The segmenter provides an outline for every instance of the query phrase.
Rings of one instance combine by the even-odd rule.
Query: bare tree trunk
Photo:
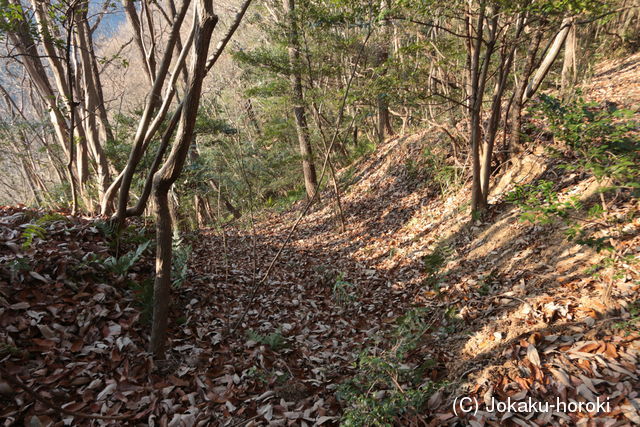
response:
[[[164,359],[169,310],[171,264],[172,260],[171,221],[168,203],[168,191],[181,172],[191,144],[202,88],[202,82],[206,73],[207,55],[212,32],[217,22],[217,18],[213,12],[213,6],[211,2],[204,0],[199,0],[196,9],[197,26],[194,44],[194,52],[190,72],[191,78],[185,98],[177,134],[171,151],[162,168],[154,174],[153,185],[153,191],[157,217],[156,226],[157,241],[156,264],[156,275],[154,285],[154,299],[153,320],[150,345],[150,350],[156,359]]]
[[[512,116],[511,123],[511,140],[509,149],[514,160],[520,160],[514,156],[523,151],[521,139],[522,117],[523,99],[527,87],[527,83],[534,70],[537,54],[542,40],[543,32],[541,29],[536,29],[531,43],[527,52],[527,60],[521,78],[514,91]]]
[[[542,62],[531,81],[530,80],[522,99],[522,103],[525,104],[537,91],[540,85],[550,70],[555,60],[559,54],[567,38],[570,29],[573,25],[574,18],[565,18],[561,24],[561,28],[555,38],[553,43]]]
[[[288,19],[289,45],[288,52],[291,71],[290,77],[292,90],[292,95],[293,109],[295,120],[303,169],[304,179],[307,197],[312,198],[318,185],[307,121],[305,112],[302,86],[300,56],[300,49],[297,24],[297,19],[295,15],[295,0],[283,0],[283,4]]]
[[[157,184],[153,193],[156,218],[156,255],[155,276],[153,300],[153,318],[150,350],[157,359],[164,359],[166,335],[168,323],[170,290],[172,254],[172,223],[168,199],[168,188],[164,185]]]
[[[39,95],[46,106],[54,129],[57,140],[65,156],[69,158],[68,145],[68,141],[69,131],[67,122],[57,103],[58,98],[49,80],[48,74],[41,60],[36,42],[33,37],[26,16],[21,19],[19,24],[13,26],[13,30],[8,33],[9,39],[18,52],[22,57],[22,63]],[[16,0],[11,0],[10,3],[16,7],[16,10],[21,10],[21,4]],[[64,53],[59,55],[56,53],[57,57],[64,57]],[[8,27],[12,27],[6,22],[2,23]],[[66,91],[61,94],[66,97]],[[66,79],[63,73],[62,80]]]
[[[174,234],[179,234],[180,228],[179,202],[174,190],[175,190],[173,185],[169,191],[169,200],[168,198],[169,205],[169,209],[171,218],[172,226],[172,230]]]
[[[482,153],[481,176],[480,178],[481,190],[485,207],[488,201],[490,176],[491,176],[491,166],[493,158],[493,151],[495,142],[502,113],[502,109],[503,97],[509,75],[511,70],[516,48],[516,42],[520,36],[524,26],[524,16],[519,15],[517,19],[515,34],[515,40],[511,46],[504,46],[501,54],[496,85],[494,92],[491,109],[488,128],[484,140]],[[493,22],[493,28],[497,27],[497,17]],[[486,62],[490,58],[485,58]]]
[[[100,133],[98,123],[98,114],[100,107],[101,100],[97,92],[99,86],[99,82],[94,81],[94,71],[92,65],[92,59],[89,46],[92,45],[88,40],[89,34],[86,33],[87,23],[86,25],[88,6],[88,2],[84,2],[77,14],[77,29],[78,49],[81,61],[80,62],[82,73],[84,93],[84,101],[82,105],[84,112],[82,123],[88,147],[95,162],[98,181],[99,197],[102,199],[110,184],[110,174],[108,161],[100,139]],[[108,123],[103,123],[103,127],[108,128]]]
[[[153,67],[153,82],[148,101],[137,129],[127,164],[121,175],[115,180],[111,187],[119,187],[119,195],[116,209],[115,218],[120,221],[125,221],[130,187],[138,164],[147,146],[147,143],[165,116],[167,107],[175,92],[170,84],[168,92],[163,102],[161,95],[162,90],[173,56],[174,47],[179,35],[180,29],[188,8],[189,1],[185,0],[171,28],[163,58],[157,71]],[[180,61],[175,65],[174,78],[177,78]],[[105,197],[112,197],[113,188],[109,188]],[[153,114],[161,104],[160,112],[154,119]],[[105,209],[105,204],[103,200],[103,212]]]
[[[75,177],[73,163],[75,155],[74,126],[75,128],[75,110],[76,104],[74,98],[73,86],[75,77],[73,71],[71,54],[71,45],[73,38],[74,11],[68,14],[68,31],[66,45],[67,78],[68,89],[67,98],[67,103],[69,110],[69,126],[68,145],[69,143],[67,168],[69,175],[69,183],[71,187],[72,205],[71,214],[74,215],[78,212],[78,188],[79,182],[76,182]]]
[[[569,30],[565,44],[564,57],[561,78],[561,87],[563,91],[566,91],[569,86],[575,83],[577,67],[576,60],[577,41],[576,32],[576,26],[572,25]]]
[[[151,86],[153,85],[154,79],[154,73],[147,57],[142,34],[140,20],[138,16],[134,1],[135,0],[122,0],[123,5],[127,18],[127,19],[133,30],[134,38],[142,64],[144,65],[145,74]]]
[[[95,86],[94,90],[97,97],[97,105],[98,115],[100,122],[102,135],[101,136],[101,140],[105,143],[108,141],[113,141],[114,137],[111,126],[109,122],[108,116],[104,99],[103,88],[98,67],[98,60],[96,56],[92,39],[92,32],[89,26],[88,20],[85,14],[85,18],[81,23],[84,28],[84,32],[87,38],[86,42],[91,60],[91,71],[93,75],[93,82]]]
[[[480,52],[482,48],[486,4],[483,0],[480,5],[480,9],[476,25],[475,36],[472,33],[471,25],[468,26],[468,34],[472,51],[470,57],[471,61],[470,76],[470,105],[469,112],[471,120],[470,138],[472,162],[472,191],[471,208],[472,214],[483,211],[485,206],[480,178],[481,172],[480,152],[481,138],[481,117],[484,88],[489,62],[490,54],[488,45],[484,61],[480,67]]]
[[[78,181],[78,193],[83,202],[85,209],[89,212],[93,212],[93,200],[88,191],[87,191],[90,182],[89,157],[86,134],[84,128],[80,125],[78,125],[74,128],[77,132],[77,136],[74,141],[76,149],[76,165]],[[80,124],[78,107],[75,107],[74,114],[75,118],[74,122]]]
[[[379,141],[381,144],[385,139],[385,135],[393,135],[394,133],[391,124],[387,95],[386,93],[379,93],[376,100],[377,106],[377,126]],[[384,76],[387,72],[385,64],[389,57],[389,50],[388,43],[391,36],[389,28],[390,24],[386,19],[382,25],[382,30],[383,40],[378,52],[377,59],[378,66],[384,66],[381,75]],[[381,10],[383,14],[388,8],[385,0],[381,0]]]
[[[213,219],[205,198],[198,194],[194,194],[194,202],[196,221],[197,228],[201,228],[205,227],[211,223]]]
[[[386,94],[379,94],[377,97],[377,118],[379,142],[383,143],[385,139],[385,135],[393,135],[394,132],[391,126],[389,110],[388,105],[386,98]]]

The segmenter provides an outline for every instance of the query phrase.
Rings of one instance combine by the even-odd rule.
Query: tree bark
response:
[[[540,85],[550,70],[555,60],[558,56],[567,38],[570,29],[573,25],[574,18],[565,18],[561,24],[561,28],[555,38],[553,43],[542,62],[531,81],[530,80],[522,99],[522,104],[525,104],[537,91]]]
[[[168,320],[171,277],[172,247],[171,235],[172,227],[168,201],[168,191],[181,172],[191,144],[202,88],[202,82],[206,73],[207,54],[213,30],[217,22],[217,17],[213,12],[213,6],[211,2],[204,0],[198,0],[196,11],[197,27],[194,44],[194,50],[190,73],[191,77],[185,97],[177,133],[171,152],[161,169],[155,173],[153,181],[153,191],[157,218],[156,223],[157,244],[156,261],[156,273],[154,285],[154,298],[153,319],[150,346],[150,350],[156,359],[163,359],[165,355],[165,350]]]
[[[514,156],[523,151],[521,138],[523,99],[527,87],[527,83],[534,70],[538,51],[542,40],[543,32],[539,27],[535,32],[532,42],[527,51],[527,60],[520,80],[515,89],[513,101],[513,106],[511,124],[511,140],[509,150],[515,161],[520,160]]]
[[[153,85],[154,79],[154,74],[150,65],[147,59],[146,51],[142,35],[140,20],[133,0],[122,0],[123,6],[129,23],[133,29],[134,39],[147,78],[150,85]]]
[[[68,17],[68,24],[65,57],[67,69],[67,91],[66,95],[69,112],[68,143],[68,153],[69,153],[67,165],[71,189],[72,203],[71,214],[76,215],[78,208],[78,186],[82,183],[75,180],[73,164],[75,155],[75,143],[74,139],[75,117],[75,107],[73,87],[75,78],[72,63],[72,57],[71,44],[73,39],[74,11],[71,10]],[[78,162],[81,173],[84,166],[82,161]]]
[[[377,129],[380,144],[385,141],[385,135],[393,135],[394,133],[391,124],[388,101],[386,93],[379,93],[376,98],[377,110]],[[388,20],[384,20],[382,24],[382,33],[383,39],[380,46],[378,46],[378,52],[376,60],[379,67],[383,67],[381,74],[383,77],[387,72],[385,64],[389,57],[389,49],[388,45],[391,35],[389,29],[390,24]],[[384,14],[388,8],[385,0],[381,0],[381,13]]]
[[[484,92],[484,83],[487,81],[481,77],[486,75],[480,67],[480,53],[482,46],[486,4],[483,0],[480,5],[480,9],[476,25],[475,36],[473,36],[471,25],[468,26],[469,46],[472,50],[470,57],[470,102],[469,113],[471,120],[470,138],[472,162],[472,185],[471,206],[472,216],[484,209],[480,178],[481,167],[480,160],[481,128],[481,110]],[[483,64],[484,69],[488,68],[489,61],[485,60]],[[485,59],[488,55],[485,54]]]
[[[481,167],[481,192],[485,207],[488,203],[489,189],[489,185],[491,173],[491,166],[493,158],[493,151],[499,125],[502,115],[503,96],[506,88],[507,79],[510,74],[518,40],[524,27],[524,16],[520,15],[517,19],[514,41],[511,46],[504,46],[501,50],[500,62],[498,66],[498,74],[492,102],[488,128],[484,140],[482,154],[483,155]],[[497,17],[492,25],[497,28]]]
[[[566,91],[569,86],[575,83],[577,67],[576,58],[577,43],[576,26],[573,24],[569,30],[565,44],[563,66],[561,76],[561,90]]]
[[[292,101],[300,152],[302,159],[302,163],[306,193],[308,198],[312,198],[318,185],[317,179],[305,110],[304,104],[301,73],[300,55],[299,51],[300,47],[298,33],[297,20],[295,14],[295,0],[283,0],[284,9],[287,14],[289,45],[288,51],[289,57],[291,87],[292,91]]]
[[[86,25],[88,6],[88,2],[84,2],[80,7],[77,17],[77,28],[78,50],[80,54],[80,63],[82,72],[84,99],[81,104],[84,111],[84,116],[81,124],[83,125],[88,146],[96,166],[96,172],[98,181],[99,197],[102,199],[110,184],[111,177],[110,176],[109,163],[103,148],[100,138],[100,134],[97,115],[100,110],[100,103],[102,102],[96,90],[99,86],[99,82],[94,81],[94,71],[92,65],[92,58],[89,47],[91,44],[88,39],[89,35],[86,33],[87,23]],[[108,128],[108,123],[103,123],[104,128]]]

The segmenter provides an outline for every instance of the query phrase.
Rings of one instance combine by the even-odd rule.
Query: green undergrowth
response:
[[[418,350],[426,335],[432,328],[430,311],[425,308],[414,308],[398,319],[390,332],[374,338],[375,345],[367,348],[360,353],[355,365],[355,373],[350,379],[339,386],[335,396],[345,405],[341,426],[387,426],[404,424],[410,421],[413,415],[422,413],[425,405],[432,393],[443,385],[425,378],[426,371],[437,364],[434,360],[427,358],[416,358],[414,354]]]
[[[60,221],[68,222],[69,220],[64,216],[57,213],[49,213],[38,217],[34,217],[30,223],[24,225],[24,230],[21,235],[23,240],[22,247],[24,249],[29,249],[37,238],[41,240],[46,240],[47,236],[47,232],[46,227],[53,222]]]
[[[557,144],[547,147],[552,156],[558,159],[555,173],[573,173],[595,178],[597,188],[594,196],[567,195],[560,179],[553,181],[541,179],[532,183],[518,185],[506,197],[507,202],[519,208],[521,221],[537,224],[562,224],[568,241],[590,248],[606,255],[587,269],[587,273],[600,278],[602,270],[607,270],[613,281],[623,277],[627,266],[637,262],[636,258],[617,249],[618,244],[625,236],[624,228],[638,217],[638,212],[631,211],[621,215],[610,215],[608,204],[631,202],[640,196],[640,142],[638,138],[639,122],[633,118],[635,113],[627,110],[619,110],[614,106],[586,102],[581,99],[565,102],[543,94],[533,111],[537,118],[552,131]]]
[[[629,314],[629,318],[623,321],[616,323],[615,326],[618,329],[625,331],[627,334],[640,332],[640,302],[636,301],[628,306],[627,310]]]
[[[253,330],[249,330],[246,334],[248,339],[257,343],[260,344],[269,346],[273,351],[279,351],[289,347],[286,339],[279,330],[269,334],[262,334]]]

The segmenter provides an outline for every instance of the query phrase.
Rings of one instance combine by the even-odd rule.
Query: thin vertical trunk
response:
[[[98,60],[95,53],[94,44],[92,41],[92,32],[89,26],[88,20],[85,14],[85,18],[81,23],[84,28],[84,32],[87,38],[86,41],[91,60],[91,71],[93,75],[93,81],[95,86],[94,90],[97,97],[97,111],[101,127],[101,140],[105,143],[108,141],[113,141],[114,137],[108,116],[104,99],[103,88],[98,67]]]
[[[391,124],[388,101],[386,93],[379,93],[376,98],[377,110],[377,127],[379,142],[384,142],[386,134],[390,136],[394,134]],[[378,66],[382,66],[381,76],[385,75],[387,71],[385,64],[389,57],[389,49],[388,44],[391,37],[390,24],[388,20],[385,20],[382,25],[382,41],[378,51],[376,61],[377,59]],[[385,0],[381,0],[381,13],[385,13],[388,7]]]
[[[207,54],[213,30],[217,22],[217,18],[213,12],[213,6],[211,2],[204,0],[199,0],[195,12],[195,17],[197,24],[194,43],[194,49],[190,72],[191,78],[186,92],[177,132],[172,149],[161,169],[154,174],[153,183],[153,194],[157,216],[156,221],[157,244],[156,251],[156,273],[154,285],[154,298],[153,319],[150,346],[150,350],[156,359],[164,359],[168,321],[171,277],[172,249],[172,223],[168,201],[168,192],[170,188],[180,175],[191,145],[202,89],[202,82],[206,74]]]
[[[89,187],[89,177],[90,173],[89,168],[89,156],[85,131],[81,124],[78,112],[78,108],[76,107],[74,113],[75,119],[74,121],[80,125],[74,127],[74,129],[77,133],[77,137],[74,138],[76,157],[76,165],[78,181],[77,189],[79,195],[83,202],[84,206],[88,212],[93,212],[93,200],[87,190]]]
[[[298,32],[297,21],[295,14],[295,0],[283,0],[283,5],[288,19],[289,45],[288,52],[291,71],[290,76],[292,92],[292,101],[300,152],[302,159],[302,163],[306,193],[309,198],[313,197],[318,185],[307,121],[305,111],[302,85],[300,55],[300,48]]]
[[[522,117],[523,99],[527,87],[527,83],[534,70],[537,54],[542,40],[543,32],[541,29],[537,29],[527,51],[527,60],[521,78],[514,91],[512,116],[511,123],[511,140],[509,149],[512,155],[522,152],[523,150],[521,139]],[[517,157],[513,156],[514,160],[518,161]]]
[[[502,104],[504,92],[506,87],[507,79],[510,74],[515,54],[516,45],[515,41],[508,50],[502,49],[497,80],[492,102],[489,124],[484,140],[483,149],[483,155],[481,167],[481,190],[484,203],[486,207],[489,193],[489,185],[493,155],[493,151],[499,125],[502,114]],[[524,27],[524,16],[520,15],[517,19],[516,28],[514,37],[517,41]],[[497,17],[493,22],[493,28],[497,27]],[[492,33],[495,33],[495,29]]]
[[[80,65],[82,73],[82,86],[84,90],[84,99],[82,105],[84,112],[84,116],[81,124],[84,130],[86,141],[92,157],[95,162],[98,181],[99,198],[102,199],[110,184],[110,174],[108,161],[101,142],[98,121],[101,100],[97,92],[98,83],[94,81],[94,73],[91,65],[92,61],[89,46],[93,44],[88,41],[89,36],[86,32],[86,25],[88,5],[86,1],[77,14],[78,25],[77,26],[77,35],[80,59]],[[103,127],[108,127],[108,124],[103,123]]]
[[[393,135],[393,130],[391,126],[390,117],[388,106],[388,103],[386,99],[386,94],[379,94],[377,97],[377,125],[378,132],[379,142],[384,142],[386,135]]]
[[[73,163],[75,155],[74,126],[75,128],[75,107],[73,87],[75,77],[73,71],[71,53],[71,45],[73,38],[73,30],[74,18],[73,13],[69,13],[68,20],[69,25],[66,43],[67,80],[68,86],[68,94],[67,103],[69,110],[68,145],[68,155],[67,170],[69,174],[69,183],[71,187],[72,205],[71,214],[76,215],[78,208],[78,188],[79,182],[76,182],[75,177]]]
[[[565,45],[563,65],[561,77],[561,87],[564,92],[569,87],[574,84],[576,79],[576,66],[577,68],[576,59],[577,42],[576,31],[576,26],[572,25],[568,33]]]
[[[481,117],[481,108],[484,89],[481,77],[480,60],[480,52],[482,47],[486,2],[481,3],[474,36],[471,24],[468,25],[469,46],[472,50],[470,57],[470,103],[469,112],[471,120],[470,138],[472,162],[472,189],[471,210],[473,214],[483,209],[480,175],[480,155],[481,133],[480,123]],[[488,61],[485,61],[484,66],[488,66]]]
[[[156,254],[155,277],[153,300],[153,316],[152,331],[150,343],[150,350],[157,359],[164,359],[166,335],[168,323],[170,290],[172,254],[172,221],[168,198],[169,187],[157,185],[153,194],[156,219]]]

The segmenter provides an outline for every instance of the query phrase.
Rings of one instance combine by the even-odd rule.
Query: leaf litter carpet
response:
[[[604,270],[598,277],[584,271],[604,256],[567,242],[557,227],[521,223],[516,209],[501,203],[506,187],[492,197],[494,206],[484,222],[468,220],[465,189],[440,198],[438,189],[423,185],[406,169],[406,158],[418,158],[431,133],[390,140],[365,161],[342,174],[347,231],[341,233],[329,192],[303,221],[264,282],[262,278],[301,208],[260,216],[255,224],[203,231],[191,241],[194,249],[186,282],[173,295],[168,361],[155,364],[145,351],[150,329],[144,313],[144,283],[152,276],[153,262],[150,250],[123,276],[106,269],[104,259],[136,249],[137,243],[113,248],[92,219],[62,215],[47,222],[28,245],[24,245],[27,226],[43,215],[21,207],[0,208],[0,420],[5,425],[310,425],[336,425],[344,408],[335,395],[339,384],[354,375],[359,353],[365,348],[390,346],[382,338],[408,309],[421,308],[428,316],[429,328],[406,362],[410,368],[432,360],[423,380],[442,384],[418,413],[406,415],[396,423],[408,425],[555,425],[616,426],[640,424],[639,338],[637,324],[629,323],[637,312],[638,266],[629,264],[622,275]],[[570,413],[562,411],[526,413],[486,411],[492,399],[580,402],[608,400],[611,411]],[[616,249],[625,256],[640,253],[640,224],[637,200],[619,200],[611,205],[608,215],[634,218],[622,228],[600,230],[618,236]],[[531,156],[528,170],[507,171],[511,179],[529,183],[554,169]],[[590,193],[594,182],[579,176],[567,176],[563,195]],[[475,397],[480,404],[478,413],[465,414],[452,407],[455,397]],[[425,257],[442,253],[443,265],[435,271],[425,267]],[[81,414],[98,414],[119,419],[88,419]]]
[[[421,141],[419,136],[390,142],[378,155],[361,165],[344,200],[348,231],[341,234],[332,207],[315,210],[305,219],[263,283],[256,287],[286,236],[297,212],[267,214],[252,228],[203,231],[196,239],[188,279],[174,294],[168,361],[155,365],[145,352],[149,325],[142,320],[138,291],[130,285],[151,275],[152,263],[150,252],[124,278],[111,276],[96,259],[112,252],[94,223],[87,219],[68,217],[46,225],[46,238],[35,237],[30,249],[21,247],[23,233],[33,214],[23,208],[3,208],[1,218],[1,318],[2,368],[53,405],[45,404],[6,379],[1,381],[2,420],[37,425],[70,424],[235,425],[337,425],[342,408],[335,393],[339,384],[353,375],[360,350],[386,344],[379,339],[409,308],[427,308],[431,325],[409,363],[416,366],[428,359],[435,363],[424,375],[425,381],[448,381],[413,418],[403,418],[404,424],[461,425],[629,425],[638,423],[638,332],[616,328],[616,322],[629,318],[628,308],[638,292],[636,269],[617,281],[614,292],[615,308],[603,305],[599,280],[578,273],[594,255],[562,244],[552,228],[521,224],[512,210],[497,207],[484,223],[469,221],[460,206],[468,195],[463,191],[442,202],[430,188],[414,187],[397,164]],[[488,402],[492,398],[592,401],[596,396],[611,402],[612,412],[595,414],[538,413],[525,414],[477,412],[474,416],[453,413],[451,402],[463,394]],[[447,254],[437,293],[429,286],[423,258],[440,247]],[[636,220],[624,230],[628,251],[638,253],[640,221]],[[57,410],[124,416],[126,421],[84,419]],[[638,207],[627,203],[611,207],[625,213]],[[590,184],[582,181],[569,189],[582,190]]]

